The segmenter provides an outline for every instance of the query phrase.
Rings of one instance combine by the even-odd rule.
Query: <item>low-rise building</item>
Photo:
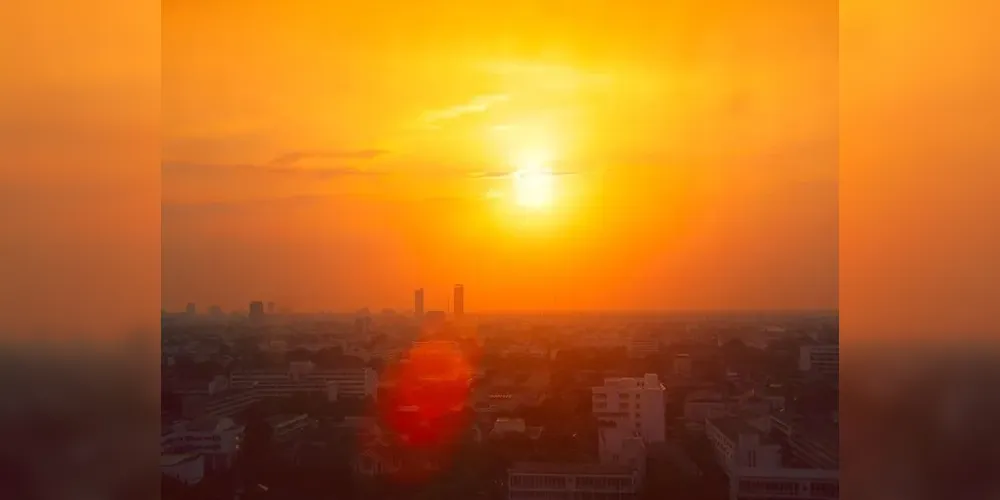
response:
[[[712,419],[706,419],[705,428],[706,435],[714,450],[717,461],[726,470],[731,470],[736,467],[762,468],[776,468],[781,466],[781,449],[779,444],[770,439],[768,435],[761,430],[736,417],[724,417]]]
[[[296,415],[276,415],[265,419],[272,430],[272,439],[278,443],[283,443],[289,441],[306,429],[311,427],[316,423],[306,414],[300,414]]]
[[[186,485],[193,485],[199,483],[203,478],[205,474],[205,464],[204,457],[197,453],[185,453],[181,454],[161,454],[160,469],[162,474],[173,478]]]
[[[320,394],[331,400],[342,398],[354,398],[377,397],[378,387],[378,376],[375,371],[367,367],[328,369],[320,369],[310,362],[291,364],[288,371],[248,371],[232,372],[230,379],[230,386],[236,388],[254,388],[260,397],[281,397],[304,393]]]
[[[628,432],[615,427],[604,427],[599,429],[598,438],[598,453],[600,463],[608,465],[617,465],[630,467],[637,472],[640,484],[644,481],[646,473],[647,448],[641,436],[634,432]]]
[[[770,427],[779,441],[787,447],[793,460],[805,467],[834,470],[839,468],[839,426],[832,418],[827,421],[814,418],[810,419],[792,414],[783,412],[770,415]]]
[[[182,400],[182,413],[185,418],[194,419],[202,416],[223,417],[233,417],[246,410],[261,399],[260,395],[253,389],[235,389],[211,395],[197,395],[185,396]]]
[[[729,500],[833,500],[839,498],[839,470],[831,469],[786,467],[782,462],[781,446],[771,438],[764,426],[753,425],[734,417],[720,419],[709,419],[706,423],[706,432],[715,449],[716,455],[729,480]],[[775,422],[771,420],[772,429]]]
[[[747,468],[729,472],[730,482],[729,500],[839,500],[839,472],[834,470],[781,468],[777,469]]]
[[[711,392],[696,392],[685,398],[683,412],[684,418],[688,426],[699,429],[703,427],[706,419],[720,418],[729,414],[732,409],[732,406],[723,395]]]
[[[799,347],[799,359],[798,366],[800,371],[822,376],[835,377],[839,374],[839,344],[808,343]]]
[[[244,426],[236,424],[232,419],[223,417],[203,417],[195,420],[179,422],[169,426],[161,432],[161,453],[170,455],[198,453],[204,457],[204,468],[208,470],[225,470],[231,468],[240,447],[244,432]]]
[[[571,463],[514,463],[508,471],[508,500],[570,500],[599,499],[632,500],[638,497],[640,482],[639,473],[628,466],[605,464]]]

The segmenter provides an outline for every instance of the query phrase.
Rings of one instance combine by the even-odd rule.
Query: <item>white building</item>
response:
[[[173,478],[189,486],[196,484],[203,479],[205,472],[205,463],[204,459],[200,454],[194,453],[188,453],[184,454],[161,454],[160,469],[162,474]]]
[[[715,450],[716,456],[729,478],[729,500],[770,500],[777,499],[800,500],[831,500],[839,498],[839,471],[826,469],[800,469],[783,467],[779,445],[768,438],[763,429],[733,417],[706,420],[706,433]]]
[[[320,369],[310,362],[291,363],[288,371],[251,371],[235,372],[231,374],[230,386],[237,388],[254,388],[261,397],[275,397],[288,396],[298,393],[323,393],[328,399],[377,397],[378,377],[375,371],[367,367],[328,369]]]
[[[626,466],[576,463],[571,464],[523,463],[515,463],[508,471],[508,500],[573,500],[596,499],[632,500],[636,498],[640,485],[640,479],[637,472]]]
[[[603,386],[592,387],[592,411],[599,421],[613,422],[615,426],[628,432],[637,432],[646,443],[661,442],[665,441],[665,419],[664,415],[665,397],[665,389],[658,379],[657,374],[647,374],[642,378],[606,378]]]
[[[705,423],[706,435],[712,445],[719,463],[725,470],[730,470],[736,467],[754,467],[775,468],[780,467],[781,463],[780,445],[772,441],[759,429],[738,418],[732,417],[725,417],[713,419],[707,419]]]
[[[781,468],[777,469],[750,469],[737,469],[730,473],[730,488],[729,499],[734,500],[834,500],[839,499],[839,471],[834,470]]]
[[[210,470],[224,470],[231,467],[240,447],[244,431],[244,426],[235,424],[232,419],[221,417],[204,417],[197,420],[177,423],[165,429],[161,434],[161,453],[170,455],[175,454],[201,454],[204,458],[204,467]]]
[[[822,375],[835,376],[839,374],[839,344],[809,344],[800,347],[799,366],[799,370],[803,372],[808,372],[817,373]]]
[[[781,412],[770,416],[770,428],[775,430],[788,446],[791,455],[805,466],[820,469],[839,469],[839,426],[836,421],[832,419],[826,422],[801,418]]]

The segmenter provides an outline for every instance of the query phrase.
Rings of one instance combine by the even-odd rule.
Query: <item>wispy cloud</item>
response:
[[[349,176],[371,176],[382,175],[382,172],[352,167],[298,167],[282,164],[267,164],[263,165],[245,164],[210,164],[186,162],[167,162],[162,165],[162,171],[164,175],[197,175],[201,176],[220,175],[253,175],[258,174],[273,175],[296,176],[318,179],[325,179]]]
[[[490,94],[478,96],[466,103],[450,107],[428,111],[423,116],[424,121],[430,123],[458,118],[464,115],[486,112],[495,105],[509,100],[509,96],[505,94]]]
[[[279,210],[337,206],[346,210],[369,206],[376,204],[383,207],[393,206],[404,211],[415,206],[440,206],[476,202],[475,197],[467,196],[446,195],[410,198],[375,198],[363,195],[353,194],[319,195],[304,194],[306,195],[283,196],[229,200],[189,202],[165,201],[161,202],[161,215],[172,219],[176,217],[233,214],[261,211],[273,212]]]
[[[373,159],[388,153],[387,151],[378,149],[362,149],[358,150],[311,150],[295,151],[283,154],[271,160],[268,164],[272,166],[286,166],[295,164],[303,160],[310,159],[339,159],[343,160],[356,159]]]

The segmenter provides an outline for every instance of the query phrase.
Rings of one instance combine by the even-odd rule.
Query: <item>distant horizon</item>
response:
[[[465,316],[506,316],[520,315],[524,316],[541,315],[700,315],[704,314],[719,315],[794,315],[815,314],[826,315],[830,314],[839,315],[839,308],[765,309],[745,308],[707,309],[591,309],[531,310],[499,310],[465,311]],[[355,315],[365,307],[361,307],[351,310],[337,309],[293,310],[283,312],[265,313],[265,315],[305,315],[316,314],[341,315]],[[414,313],[412,309],[404,309],[389,307],[370,307],[366,308],[373,314],[379,314],[385,310],[391,310],[396,313]],[[248,309],[221,309],[225,313],[247,313]],[[172,310],[164,308],[160,310],[169,314],[184,314],[185,310]],[[209,306],[196,308],[196,314],[206,314]],[[423,312],[441,312],[452,313],[442,309],[428,309]]]

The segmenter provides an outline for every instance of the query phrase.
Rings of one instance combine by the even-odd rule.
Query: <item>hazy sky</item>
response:
[[[426,287],[428,308],[444,308],[451,284],[465,283],[468,310],[833,308],[837,306],[838,242],[837,109],[837,1],[649,2],[626,9],[614,2],[370,2],[342,5],[300,1],[223,2],[214,1],[164,1],[162,32],[162,131],[163,135],[162,300],[166,308],[181,308],[187,301],[242,309],[250,299],[271,300],[297,308],[411,307],[412,288]],[[554,172],[552,204],[537,210],[518,206],[511,172],[523,167],[521,158],[541,155]]]

